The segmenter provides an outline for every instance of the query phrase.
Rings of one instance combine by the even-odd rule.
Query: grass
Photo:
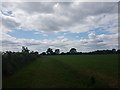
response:
[[[107,87],[105,88],[112,87],[117,87],[118,69],[118,56],[116,55],[59,55],[57,56],[43,56],[32,63],[25,67],[15,74],[14,75],[7,78],[3,78],[3,88],[88,88]]]
[[[118,55],[68,55],[64,56],[49,56],[49,57],[54,59],[59,60],[65,63],[75,67],[85,68],[89,68],[99,72],[103,72],[110,75],[115,78],[119,77],[118,76]]]

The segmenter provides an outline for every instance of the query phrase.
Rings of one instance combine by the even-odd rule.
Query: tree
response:
[[[72,53],[72,54],[77,52],[75,48],[71,48],[69,52]]]
[[[29,53],[32,54],[39,54],[36,50],[35,52],[33,51]]]
[[[44,52],[42,52],[41,55],[46,55],[46,53]]]
[[[62,51],[61,55],[65,55],[64,51],[63,53]]]
[[[55,54],[59,54],[60,52],[60,50],[59,49],[55,49]]]
[[[115,53],[116,51],[116,49],[112,49],[112,52]]]
[[[22,52],[27,52],[28,54],[30,50],[28,50],[28,48],[23,46],[22,48]]]
[[[48,48],[47,50],[47,54],[53,54],[53,52],[51,48]]]
[[[29,52],[28,48],[24,47],[22,47],[22,52],[15,52],[7,51],[3,53],[5,54],[2,54],[2,70],[3,74],[2,72],[3,76],[7,77],[5,76],[9,76],[13,74],[18,70],[25,65],[26,65],[33,61],[37,59],[38,56],[39,58],[39,56],[38,52],[31,51],[33,52],[29,53],[27,52]]]
[[[118,48],[117,53],[120,54],[120,49],[119,50]]]

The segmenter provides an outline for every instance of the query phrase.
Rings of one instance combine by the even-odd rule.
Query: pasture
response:
[[[111,88],[118,87],[117,82],[118,84],[118,55],[114,55],[110,54],[112,55],[56,55],[46,56],[42,56],[30,64],[20,70],[13,75],[9,77],[5,78],[3,78],[3,88],[101,88]]]

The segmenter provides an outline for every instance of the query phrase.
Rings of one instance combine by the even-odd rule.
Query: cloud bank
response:
[[[36,50],[39,52],[45,51],[48,47],[50,47],[54,49],[56,48],[60,48],[62,52],[63,51],[69,51],[69,49],[73,47],[77,48],[78,51],[91,51],[99,49],[107,49],[118,48],[118,12],[117,7],[118,9],[118,4],[115,2],[15,2],[5,2],[3,3],[2,4],[2,8],[0,12],[0,18],[2,18],[2,31],[0,34],[2,35],[2,39],[1,40],[3,45],[2,46],[2,51],[10,50],[19,51],[21,47],[22,46],[26,46],[32,50]],[[12,32],[16,30],[25,30],[29,32],[30,31],[36,31],[37,34],[42,33],[44,33],[44,37],[45,35],[47,39],[37,40],[33,37],[33,39],[26,39],[25,37],[21,38],[14,37],[7,33]],[[77,37],[80,39],[76,39],[72,40],[69,38],[64,34],[60,36],[57,34],[65,32],[66,34],[71,33],[76,34],[83,33],[87,33],[87,37],[82,38],[81,36]],[[54,40],[50,39],[49,38],[49,33],[54,35],[58,35]]]

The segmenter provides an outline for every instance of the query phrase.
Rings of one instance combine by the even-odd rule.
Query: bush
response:
[[[2,55],[2,72],[3,76],[8,76],[13,74],[14,73],[23,66],[24,66],[35,60],[39,57],[39,54],[35,52],[30,53],[24,52],[14,52],[8,51]]]

